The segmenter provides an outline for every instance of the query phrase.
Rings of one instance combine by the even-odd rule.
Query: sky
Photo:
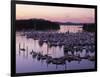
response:
[[[95,23],[95,9],[89,8],[84,8],[70,7],[65,7],[51,6],[36,5],[30,5],[20,4],[16,4],[16,17],[17,21],[19,19],[32,19],[30,18],[44,19],[52,21],[61,22],[71,22],[86,23]]]

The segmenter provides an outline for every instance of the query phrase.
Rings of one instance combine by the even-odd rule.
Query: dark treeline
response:
[[[95,32],[96,30],[96,24],[84,24],[83,29],[83,30],[91,32]]]
[[[29,19],[27,20],[16,20],[16,30],[23,30],[24,28],[24,30],[28,29],[41,30],[56,30],[60,29],[60,27],[58,23],[49,21],[48,20],[40,19]]]

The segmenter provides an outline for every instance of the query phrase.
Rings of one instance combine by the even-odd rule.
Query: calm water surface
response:
[[[51,47],[47,47],[49,46],[45,43],[44,42],[42,46],[39,45],[39,40],[35,40],[30,38],[31,39],[27,39],[26,36],[22,36],[19,34],[21,34],[20,32],[16,32],[16,72],[19,73],[34,72],[38,72],[53,71],[69,70],[84,69],[93,69],[95,65],[95,62],[94,61],[90,61],[85,59],[83,59],[80,61],[70,61],[72,62],[65,61],[67,62],[63,65],[58,65],[54,64],[50,63],[52,64],[47,64],[45,60],[39,60],[33,57],[32,56],[30,53],[33,49],[36,52],[42,52],[42,54],[47,54],[48,51],[48,54],[54,58],[58,58],[64,56],[64,49],[63,49],[64,47],[63,46],[59,47],[60,46],[54,47],[55,46]],[[77,32],[82,31],[82,28],[78,26],[79,27],[72,26],[71,28],[71,26],[66,28],[65,26],[61,26],[61,30],[60,28],[59,32],[67,32],[65,31],[73,32]],[[81,54],[81,56],[84,56],[86,52],[85,49]],[[25,51],[20,51],[19,47],[20,45],[20,48],[25,48]],[[91,53],[89,54],[93,54],[95,53]]]

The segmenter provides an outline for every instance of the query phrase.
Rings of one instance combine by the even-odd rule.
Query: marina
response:
[[[17,72],[33,72],[50,71],[68,70],[83,69],[91,69],[95,67],[95,42],[94,37],[95,39],[95,33],[87,32],[79,32],[81,31],[70,32],[66,30],[66,32],[52,31],[35,31],[32,30],[28,31],[16,32],[16,42],[17,40],[16,49],[16,62]],[[21,65],[23,66],[18,66]],[[26,69],[28,70],[25,70]]]

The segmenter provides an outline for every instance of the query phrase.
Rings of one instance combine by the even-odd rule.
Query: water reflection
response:
[[[74,33],[78,32],[82,32],[83,31],[82,27],[84,26],[81,25],[61,25],[60,28],[59,32],[74,32]]]
[[[38,33],[38,36],[34,34],[38,32],[33,32],[35,33],[30,32],[26,32],[23,36],[22,33],[23,32],[16,32],[16,72],[19,73],[32,72],[36,72],[53,71],[69,70],[82,69],[93,69],[95,66],[95,49],[94,42],[88,41],[85,42],[88,44],[84,44],[80,42],[74,43],[74,40],[73,42],[73,46],[72,43],[70,45],[70,41],[65,41],[64,40],[67,35],[70,37],[72,37],[73,35],[73,33],[69,34],[66,34],[66,36],[63,34],[58,34],[57,32],[56,37],[54,33],[52,37],[51,34],[51,33],[42,34]],[[94,35],[90,33],[89,33],[89,39]],[[32,35],[33,36],[32,39],[29,35],[29,34]],[[60,38],[58,36],[62,37],[65,36],[64,38]],[[46,37],[48,36],[50,38],[45,38],[46,35]],[[94,41],[93,37],[91,40]],[[72,39],[73,41],[73,38],[69,39],[70,40]],[[60,43],[58,40],[60,39]],[[74,36],[76,36],[77,32],[76,34]],[[54,39],[57,38],[57,40]],[[85,40],[83,39],[82,39],[83,41]],[[88,37],[87,35],[86,37]],[[66,39],[68,40],[68,38]],[[78,35],[79,37],[79,34]],[[40,35],[42,36],[39,36]],[[75,44],[77,45],[74,45]]]

